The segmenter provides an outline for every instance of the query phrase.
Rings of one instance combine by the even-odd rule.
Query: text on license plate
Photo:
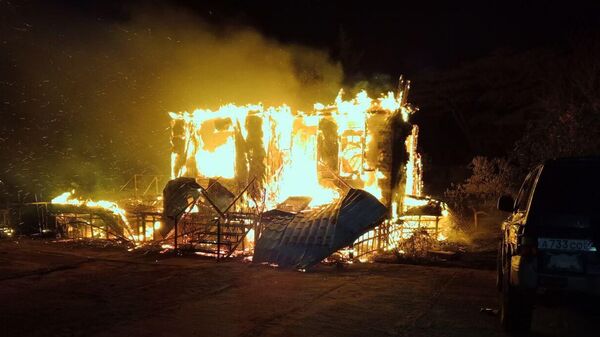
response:
[[[596,247],[594,247],[593,242],[590,240],[560,239],[548,238],[538,238],[538,249],[556,250],[579,251],[596,251]]]

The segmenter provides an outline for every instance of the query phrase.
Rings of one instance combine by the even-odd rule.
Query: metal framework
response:
[[[163,224],[163,214],[159,212],[152,212],[140,211],[132,214],[129,218],[130,223],[137,235],[136,240],[140,242],[153,241],[158,240],[162,238],[158,230]]]
[[[166,176],[162,175],[156,175],[134,174],[119,190],[119,192],[123,192],[127,190],[133,190],[133,196],[136,198],[153,197],[161,195],[162,190],[159,183],[163,183]]]
[[[83,210],[76,212],[55,212],[55,224],[56,230],[67,238],[77,239],[78,238],[111,239],[119,239],[129,241],[127,234],[123,231],[119,231],[108,224],[105,217],[93,212],[84,212]]]
[[[439,233],[439,222],[442,216],[440,215],[403,215],[397,222],[385,221],[375,228],[367,232],[357,239],[352,246],[354,253],[354,258],[364,258],[381,251],[394,247],[400,240],[409,238],[415,232],[419,230],[426,230],[429,235],[433,237],[437,237]]]
[[[224,257],[230,257],[238,251],[246,251],[245,239],[251,230],[256,230],[258,216],[258,212],[246,212],[232,211],[233,207],[256,180],[252,179],[248,185],[239,193],[224,210],[220,209],[207,192],[213,185],[201,190],[203,198],[206,204],[202,203],[199,197],[189,204],[184,213],[175,224],[174,228],[167,236],[167,240],[172,239],[176,250],[181,244],[185,244],[190,248],[201,254],[213,256],[218,260]]]

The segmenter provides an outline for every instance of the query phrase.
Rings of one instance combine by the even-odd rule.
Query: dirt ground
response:
[[[321,266],[310,272],[305,273],[249,264],[238,261],[219,262],[202,258],[131,253],[115,248],[93,248],[24,239],[19,241],[0,241],[0,336],[425,336],[503,336],[496,315],[480,312],[481,308],[497,308],[494,271],[489,269],[391,264],[353,264],[342,270],[333,267]],[[533,327],[535,336],[596,336],[600,319],[590,314],[560,307],[543,307],[536,310]]]

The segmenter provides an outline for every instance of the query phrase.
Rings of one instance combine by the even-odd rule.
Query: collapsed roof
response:
[[[362,190],[350,189],[345,196],[330,204],[294,214],[280,211],[263,218],[261,222],[265,224],[263,231],[255,246],[253,262],[275,264],[281,267],[293,267],[299,269],[306,269],[318,263],[336,251],[350,245],[361,235],[379,224],[387,212],[387,208],[372,195]]]

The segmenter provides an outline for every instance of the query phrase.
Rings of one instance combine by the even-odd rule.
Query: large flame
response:
[[[261,183],[262,194],[267,207],[272,207],[292,196],[311,196],[313,206],[330,202],[339,196],[339,187],[345,185],[364,189],[380,199],[384,198],[382,187],[388,173],[378,167],[380,152],[377,145],[383,125],[388,122],[387,118],[398,112],[405,122],[412,110],[402,104],[402,94],[386,93],[375,99],[369,97],[366,91],[362,91],[350,100],[343,100],[343,93],[342,89],[332,105],[316,103],[310,113],[294,112],[286,105],[268,108],[258,105],[237,106],[232,104],[225,105],[216,110],[198,109],[193,112],[170,113],[173,129],[172,140],[173,148],[171,178],[181,177],[234,179],[239,182],[257,178]]]
[[[408,154],[408,161],[406,165],[406,175],[405,196],[422,196],[423,191],[422,170],[422,164],[421,157],[417,150],[418,134],[419,129],[417,125],[413,125],[411,134],[407,138],[405,142],[407,154]]]

